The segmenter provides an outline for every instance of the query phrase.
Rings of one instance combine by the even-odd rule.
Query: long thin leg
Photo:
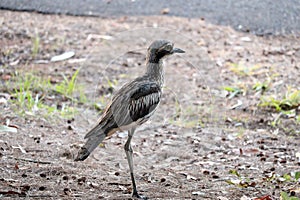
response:
[[[131,178],[132,182],[133,191],[132,196],[138,198],[143,199],[147,199],[147,197],[140,196],[137,191],[136,185],[134,177],[133,166],[133,159],[132,157],[133,151],[131,147],[131,140],[135,130],[135,128],[132,128],[132,129],[128,131],[128,139],[124,147],[127,159],[129,165]]]

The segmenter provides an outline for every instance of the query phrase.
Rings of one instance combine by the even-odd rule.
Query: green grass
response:
[[[263,66],[257,65],[251,66],[247,66],[243,64],[239,63],[230,63],[230,67],[229,69],[236,74],[240,76],[250,76],[256,74],[257,70],[258,70]]]
[[[281,117],[294,120],[297,124],[300,123],[300,116],[297,110],[300,105],[300,90],[293,88],[289,86],[286,86],[286,90],[282,94],[282,85],[280,85],[280,92],[276,87],[278,82],[278,78],[279,74],[271,68],[270,70],[261,69],[261,65],[257,65],[250,67],[242,64],[238,64],[231,63],[229,66],[231,71],[237,75],[234,80],[236,82],[230,86],[226,86],[222,88],[224,90],[228,92],[227,98],[230,99],[235,98],[239,98],[241,94],[246,97],[251,97],[248,99],[254,99],[260,101],[257,105],[258,108],[267,108],[266,111],[269,112],[275,112],[279,113],[274,119],[270,126],[277,127],[282,121]],[[285,130],[289,132],[295,132],[292,130]],[[260,79],[257,77],[261,77]]]
[[[84,89],[81,85],[77,84],[76,85],[77,78],[78,80],[78,75],[80,71],[80,68],[75,71],[75,73],[69,78],[67,78],[63,73],[63,81],[58,84],[55,85],[54,90],[54,91],[58,93],[64,97],[69,99],[77,103],[87,103],[87,99],[84,93]],[[74,98],[74,96],[77,96],[77,98]]]
[[[259,107],[269,107],[274,109],[279,112],[284,111],[289,111],[298,108],[300,105],[300,90],[294,89],[288,86],[286,92],[283,97],[276,95],[272,94],[268,96],[264,95],[265,92],[271,89],[272,84],[272,80],[279,75],[274,72],[270,75],[266,73],[266,80],[262,81],[262,82],[258,80],[253,76],[257,74],[255,73],[262,74],[257,71],[262,67],[259,65],[255,65],[250,67],[240,64],[230,63],[230,70],[239,76],[243,77],[247,76],[251,77],[252,86],[252,90],[256,92],[260,92],[262,96],[261,97]],[[239,83],[232,86],[227,86],[223,88],[225,90],[230,93],[229,99],[237,96],[241,94],[246,95],[247,90],[250,86],[251,83]],[[256,80],[256,82],[253,81]]]
[[[199,126],[204,126],[204,124],[200,119],[199,113],[201,113],[200,108],[201,107],[195,106],[187,106],[182,109],[182,107],[177,100],[176,102],[175,100],[175,104],[174,106],[175,112],[173,116],[169,118],[169,122],[177,126],[187,128],[191,128]]]
[[[293,196],[289,196],[289,194],[285,192],[281,192],[280,195],[280,199],[283,200],[300,200],[300,198],[298,197]]]
[[[237,187],[242,188],[252,187],[252,185],[256,183],[252,182],[250,182],[252,181],[248,178],[241,175],[237,170],[233,169],[231,170],[229,170],[229,174],[233,175],[234,177],[231,179],[225,180],[225,182],[231,185],[233,185]]]
[[[281,96],[281,98],[277,96],[271,95],[273,96],[262,96],[261,98],[261,102],[259,105],[263,107],[269,107],[273,108],[277,111],[287,111],[298,108],[300,105],[300,90],[290,88],[289,86],[286,93],[282,98]]]
[[[14,88],[11,92],[11,94],[13,98],[11,101],[16,105],[20,113],[34,114],[40,109],[43,107],[43,94],[45,94],[48,87],[47,81],[44,81],[39,77],[29,73],[27,73],[23,76],[17,73],[13,79],[16,82],[12,83]]]
[[[76,82],[79,71],[78,69],[69,80],[64,75],[64,80],[59,83],[55,84],[51,83],[49,78],[45,79],[38,75],[33,72],[30,72],[23,74],[16,73],[14,77],[7,83],[7,87],[9,92],[12,97],[10,101],[14,106],[17,112],[22,115],[28,115],[48,117],[54,115],[58,115],[64,118],[68,118],[78,111],[74,106],[79,105],[76,103],[81,103],[86,101],[86,97],[80,88]],[[79,100],[74,101],[73,96],[75,92]],[[54,99],[54,103],[52,100],[49,101],[48,99]]]
[[[230,99],[236,97],[240,96],[238,95],[242,95],[244,96],[251,92],[251,83],[238,82],[232,86],[227,86],[223,87],[224,90],[230,93],[228,97]],[[263,94],[271,88],[271,78],[268,78],[268,79],[262,82],[257,80],[252,85],[252,90],[256,91],[255,92]]]
[[[300,178],[300,171],[296,171],[294,172],[288,173],[281,175],[273,173],[271,177],[264,179],[264,183],[259,181],[258,183],[265,185],[266,184],[270,184],[275,185],[273,184],[280,185],[286,183],[291,184],[289,183],[297,184]],[[254,178],[246,177],[241,174],[236,169],[233,169],[229,170],[229,174],[231,174],[232,178],[225,180],[225,182],[231,185],[241,188],[253,187],[253,186],[257,185],[257,179],[258,178]],[[287,192],[283,191],[280,194],[281,199],[284,200],[299,200],[299,198],[288,194]],[[295,190],[298,188],[292,188]]]
[[[107,82],[108,88],[112,91],[115,89],[118,84],[118,80],[114,79],[112,79],[112,80],[107,77],[105,77]]]
[[[247,89],[236,86],[225,86],[223,89],[231,94],[227,97],[230,99],[236,97],[241,94],[244,95],[246,94],[246,90]]]
[[[40,38],[37,34],[32,40],[32,57],[35,58],[39,52],[40,46]]]
[[[268,78],[268,79],[262,82],[259,81],[255,83],[252,87],[253,90],[257,92],[261,92],[259,93],[263,94],[268,90],[270,89],[271,85],[271,78]]]
[[[298,180],[299,182],[300,176],[300,171],[295,171],[297,172],[293,172],[285,174],[278,178],[279,181],[280,179],[280,182],[291,182],[297,184]],[[280,196],[282,200],[300,200],[299,198],[294,196],[290,196],[288,193],[283,191],[283,192],[280,193]]]
[[[75,72],[69,80],[63,73],[63,76],[64,80],[59,84],[55,86],[55,91],[65,96],[66,97],[70,97],[72,96],[74,91],[75,91],[76,81],[78,74],[80,70],[81,69],[79,69],[75,71]]]

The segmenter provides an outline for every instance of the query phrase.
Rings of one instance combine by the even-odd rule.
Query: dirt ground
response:
[[[0,14],[0,120],[1,124],[17,129],[17,133],[0,131],[0,199],[130,199],[131,185],[129,171],[123,148],[126,140],[126,133],[118,133],[98,147],[85,162],[73,162],[74,157],[82,144],[85,133],[93,126],[101,112],[95,108],[95,104],[102,108],[114,92],[126,82],[143,73],[144,69],[145,53],[149,44],[154,40],[163,38],[173,41],[177,47],[184,49],[187,53],[167,58],[165,63],[166,79],[162,103],[153,119],[138,129],[132,142],[134,153],[134,164],[138,190],[151,199],[256,199],[260,200],[279,199],[283,192],[290,196],[300,196],[300,179],[295,179],[295,173],[300,171],[300,126],[296,116],[280,115],[275,109],[259,106],[262,95],[276,95],[282,98],[289,88],[299,89],[300,38],[296,36],[259,37],[254,35],[237,32],[230,28],[208,24],[205,20],[155,16],[143,17],[126,17],[111,19],[3,11],[1,9]],[[70,117],[65,117],[58,114],[47,116],[39,112],[20,114],[20,108],[11,101],[15,74],[31,73],[49,80],[54,84],[62,81],[64,76],[69,77],[80,68],[77,81],[87,99],[84,103],[79,103],[52,92],[48,92],[43,100],[45,104],[54,105],[60,108],[66,105],[75,107],[77,111]],[[59,62],[50,62],[51,57],[69,51],[75,52],[75,57]],[[269,80],[269,89],[263,94],[252,89],[253,85]],[[235,95],[225,90],[226,86],[242,88],[241,92]],[[33,47],[38,37],[38,52],[33,55]]]

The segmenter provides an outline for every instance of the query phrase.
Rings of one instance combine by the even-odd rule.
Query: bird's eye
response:
[[[172,45],[168,44],[169,45],[166,45],[164,49],[167,51],[172,51],[173,48]]]

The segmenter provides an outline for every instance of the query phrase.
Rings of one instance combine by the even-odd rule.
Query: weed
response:
[[[300,178],[300,171],[295,171],[288,173],[281,175],[283,176],[278,177],[278,181],[283,182],[297,182]]]
[[[249,67],[239,63],[231,63],[230,66],[230,70],[238,75],[243,76],[247,76],[254,75],[257,70],[261,68],[261,66],[259,65],[255,65],[251,67]]]
[[[42,107],[42,99],[41,95],[38,94],[40,93],[35,93],[36,88],[38,88],[40,84],[41,79],[32,75],[32,74],[27,73],[24,77],[20,77],[20,76],[15,77],[17,82],[16,81],[16,86],[13,90],[12,95],[15,98],[11,101],[16,105],[20,108],[21,108],[22,113],[26,112],[32,114],[33,114],[37,111]]]
[[[6,49],[2,49],[1,52],[2,53],[4,57],[8,57],[12,55],[13,51],[13,49],[8,49],[10,48]]]
[[[231,185],[234,185],[241,188],[246,188],[250,186],[250,187],[256,184],[254,182],[250,182],[250,179],[245,177],[238,173],[238,171],[234,169],[233,169],[228,172],[233,175],[234,175],[234,178],[227,180],[225,180],[225,182]]]
[[[241,94],[245,95],[246,91],[246,89],[244,88],[237,87],[225,86],[224,89],[225,90],[231,94],[227,97],[230,99],[235,97],[239,95],[240,94]]]
[[[118,80],[115,79],[111,80],[107,77],[106,77],[108,88],[109,86],[109,90],[111,90],[111,93],[113,91],[118,84]]]
[[[34,59],[37,55],[39,51],[40,47],[40,38],[37,34],[32,40],[32,56]]]
[[[70,118],[74,116],[74,114],[78,113],[78,110],[74,107],[67,106],[66,104],[62,104],[62,107],[60,111],[60,115],[64,118]]]
[[[174,120],[175,120],[180,117],[182,110],[181,106],[178,99],[176,97],[175,102],[175,113]]]
[[[203,123],[200,121],[199,116],[200,110],[199,112],[199,107],[193,106],[188,106],[183,109],[182,108],[178,101],[175,101],[175,114],[169,119],[170,123],[176,125],[180,127],[191,128],[195,127],[200,125],[203,126]]]
[[[107,97],[103,96],[101,96],[97,102],[98,103],[94,103],[94,107],[96,110],[101,112],[102,111],[105,109],[105,104],[106,106],[108,101],[109,101]]]
[[[238,177],[242,177],[241,176],[238,172],[237,170],[233,169],[228,171],[230,172],[229,173]]]
[[[288,87],[287,91],[284,97],[280,99],[273,96],[266,97],[266,96],[261,97],[261,102],[259,105],[263,107],[270,107],[275,109],[278,111],[286,111],[298,108],[300,105],[300,90],[293,89],[289,87]]]
[[[260,92],[261,94],[265,94],[263,93],[265,92],[270,88],[271,82],[271,78],[268,78],[266,81],[262,82],[258,82],[253,85],[252,89],[256,91],[256,92]]]
[[[62,103],[62,106],[57,107],[55,103],[52,105],[47,105],[46,99],[53,99],[53,94],[50,98],[49,93],[53,93],[55,91],[60,94],[67,96],[71,96],[75,90],[76,77],[77,77],[79,70],[77,70],[69,81],[66,77],[63,82],[58,84],[51,84],[50,79],[44,79],[38,76],[33,73],[26,73],[24,76],[18,73],[11,79],[10,83],[10,87],[9,92],[13,98],[11,101],[16,107],[19,113],[23,115],[23,114],[34,115],[39,114],[45,117],[48,117],[54,114],[58,114],[65,118],[72,116],[76,113],[76,108],[69,106],[70,102]],[[80,92],[79,98],[81,103],[82,102],[87,100],[83,92]]]
[[[57,92],[67,97],[71,98],[72,95],[75,90],[77,76],[80,70],[81,69],[79,69],[75,71],[75,72],[72,76],[70,80],[64,75],[63,76],[64,79],[60,84],[56,85],[55,90]]]
[[[284,192],[281,192],[280,195],[280,199],[283,200],[300,200],[298,197],[293,196],[289,196],[288,193]]]
[[[80,68],[75,71],[75,72],[71,77],[69,80],[64,74],[63,76],[64,80],[60,83],[58,84],[54,87],[54,91],[71,100],[74,102],[79,103],[87,103],[87,98],[85,94],[84,95],[84,90],[81,85],[76,84],[79,71],[80,71]],[[77,92],[77,98],[73,98],[74,92]]]
[[[295,171],[297,172],[293,172],[285,174],[278,178],[278,181],[283,182],[298,182],[300,178],[300,171]],[[293,196],[289,196],[289,194],[285,192],[281,192],[280,195],[282,200],[300,200],[298,197]]]

